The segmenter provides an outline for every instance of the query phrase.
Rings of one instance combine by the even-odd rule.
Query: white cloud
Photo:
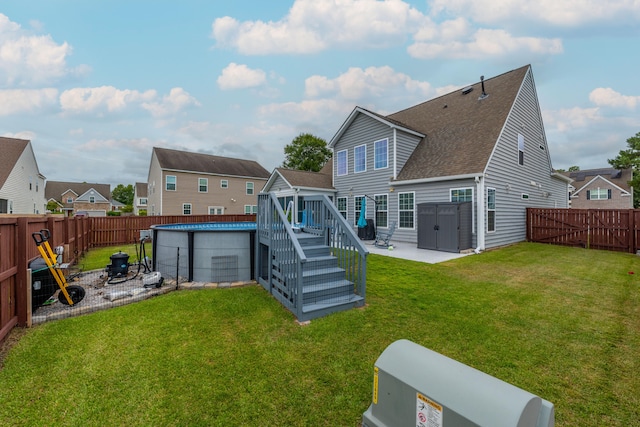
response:
[[[179,112],[191,106],[200,106],[200,103],[196,99],[183,89],[178,87],[179,88],[172,88],[169,95],[163,97],[162,102],[146,102],[142,104],[143,108],[151,112],[152,115],[156,117],[165,117]]]
[[[547,0],[431,0],[431,7],[432,16],[440,14],[468,17],[475,22],[486,24],[496,24],[501,23],[507,25],[516,21],[533,21],[563,27],[573,27],[593,23],[607,23],[611,24],[634,23],[640,18],[640,3],[636,0],[620,0],[614,1],[592,0],[575,0],[569,1]]]
[[[560,132],[566,132],[587,127],[592,124],[602,121],[602,117],[598,108],[587,108],[573,107],[573,108],[548,111],[543,111],[543,119],[546,127],[554,128]]]
[[[97,112],[100,113],[109,112],[111,113],[123,110],[131,104],[135,104],[154,99],[156,96],[156,92],[152,90],[141,92],[134,90],[120,90],[112,86],[100,86],[102,87],[84,88],[76,88],[64,91],[60,96],[60,101],[61,107],[64,112],[80,114]]]
[[[266,82],[266,74],[263,70],[257,69],[251,69],[243,64],[230,63],[222,72],[222,73],[217,80],[218,85],[222,90],[241,89],[260,86]]]
[[[33,35],[22,29],[20,25],[9,20],[7,16],[0,13],[0,80],[8,85],[13,86],[40,84],[52,82],[70,74],[80,74],[86,72],[87,66],[81,66],[75,69],[69,69],[66,62],[67,58],[72,52],[71,46],[65,42],[61,44],[55,42],[50,35]]]
[[[414,80],[406,74],[397,72],[387,65],[382,67],[352,68],[335,79],[329,79],[323,76],[313,76],[308,78],[305,83],[305,94],[309,97],[323,96],[327,94],[336,95],[343,99],[351,101],[357,101],[388,96],[397,96],[399,92],[404,95],[408,93],[424,98],[433,94],[430,83]]]
[[[37,112],[48,108],[52,108],[56,106],[58,99],[58,90],[54,88],[46,88],[48,89],[21,90],[17,89],[13,90],[4,90],[0,91],[0,116],[22,113],[28,113]]]
[[[630,96],[621,94],[611,88],[596,88],[590,93],[589,97],[590,101],[599,106],[606,107],[620,108],[635,109],[640,103],[640,96]]]
[[[218,47],[237,49],[241,54],[262,55],[282,53],[291,54],[306,54],[319,52],[332,47],[381,48],[402,42],[408,34],[416,30],[425,21],[425,16],[405,2],[397,0],[378,1],[374,0],[297,0],[283,19],[276,22],[250,21],[240,22],[231,17],[223,17],[215,20],[212,25],[212,35]]]
[[[476,30],[470,37],[455,37],[454,30],[442,36],[431,42],[419,41],[408,47],[408,51],[411,56],[421,59],[448,58],[456,59],[465,58],[483,59],[489,57],[503,57],[508,55],[528,53],[540,55],[559,54],[563,52],[561,39],[551,39],[531,37],[515,37],[505,30],[483,29]],[[467,28],[462,26],[457,30],[466,32]]]
[[[20,139],[32,141],[36,138],[36,133],[31,131],[20,131],[22,132],[10,133],[6,133],[2,134],[3,137]]]

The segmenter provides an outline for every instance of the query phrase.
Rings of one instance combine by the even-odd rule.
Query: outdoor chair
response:
[[[390,240],[394,233],[396,228],[397,223],[394,220],[390,225],[386,232],[377,231],[374,243],[375,247],[388,248],[390,245]]]

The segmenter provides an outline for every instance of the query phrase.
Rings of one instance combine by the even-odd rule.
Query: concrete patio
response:
[[[474,254],[471,250],[469,253],[455,253],[431,250],[423,249],[419,249],[415,243],[411,243],[391,241],[394,249],[380,248],[373,245],[373,240],[369,241],[363,241],[368,251],[373,254],[392,257],[433,264],[451,260]]]

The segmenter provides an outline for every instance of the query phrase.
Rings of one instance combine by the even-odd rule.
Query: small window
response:
[[[246,194],[249,195],[253,195],[254,193],[254,183],[252,182],[246,182]]]
[[[225,189],[229,187],[229,183],[228,180],[221,180],[220,182],[220,186],[221,188],[225,188]]]
[[[191,215],[192,211],[192,205],[189,203],[184,203],[183,206],[183,215]]]
[[[518,164],[520,165],[524,165],[524,151],[525,147],[524,136],[520,134],[518,134]]]
[[[354,173],[358,173],[366,171],[366,145],[361,145],[354,148]]]
[[[374,169],[382,169],[388,167],[388,139],[385,139],[374,142]]]
[[[257,213],[258,210],[257,205],[244,205],[244,213],[247,214],[253,214]]]
[[[168,175],[166,177],[166,191],[176,191],[177,184],[177,180],[176,176]]]
[[[141,206],[146,206],[148,202],[148,199],[146,198],[139,198],[139,203],[137,203]]]
[[[198,183],[199,188],[198,191],[201,192],[208,192],[208,179],[206,178],[199,178]]]
[[[407,228],[412,229],[414,228],[415,194],[416,193],[412,192],[407,193],[398,193],[398,205],[399,217],[398,228]]]
[[[587,193],[587,200],[604,200],[611,199],[611,189],[598,188],[596,189],[588,190]]]
[[[347,217],[347,197],[338,197],[337,200],[337,209],[342,216],[346,219]]]
[[[347,175],[348,171],[347,162],[347,150],[342,150],[337,153],[336,158],[336,172],[337,176],[342,176]]]
[[[379,227],[386,228],[388,225],[388,196],[385,194],[381,195],[374,195],[375,202],[376,216],[376,226]]]
[[[473,188],[461,188],[457,189],[450,189],[450,202],[466,202],[473,201]]]
[[[89,198],[89,202],[91,203],[95,203],[95,196],[90,196]]]
[[[224,212],[224,207],[214,206],[209,206],[208,209],[209,215],[222,215]]]
[[[528,199],[529,199],[529,195],[525,193],[522,193],[521,198],[525,200]]]
[[[494,232],[496,228],[496,190],[493,188],[487,188],[487,232]]]
[[[72,197],[68,197],[66,200],[66,203],[73,203],[73,199]]]

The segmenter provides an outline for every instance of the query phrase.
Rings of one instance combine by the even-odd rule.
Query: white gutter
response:
[[[453,180],[472,179],[476,179],[485,175],[481,174],[475,173],[473,174],[467,174],[448,176],[435,177],[401,181],[390,181],[388,185],[409,185],[427,183],[445,181]]]
[[[484,250],[485,250],[485,192],[484,177],[480,175],[475,177],[476,187],[477,202],[476,225],[477,246],[474,252],[477,254]]]

